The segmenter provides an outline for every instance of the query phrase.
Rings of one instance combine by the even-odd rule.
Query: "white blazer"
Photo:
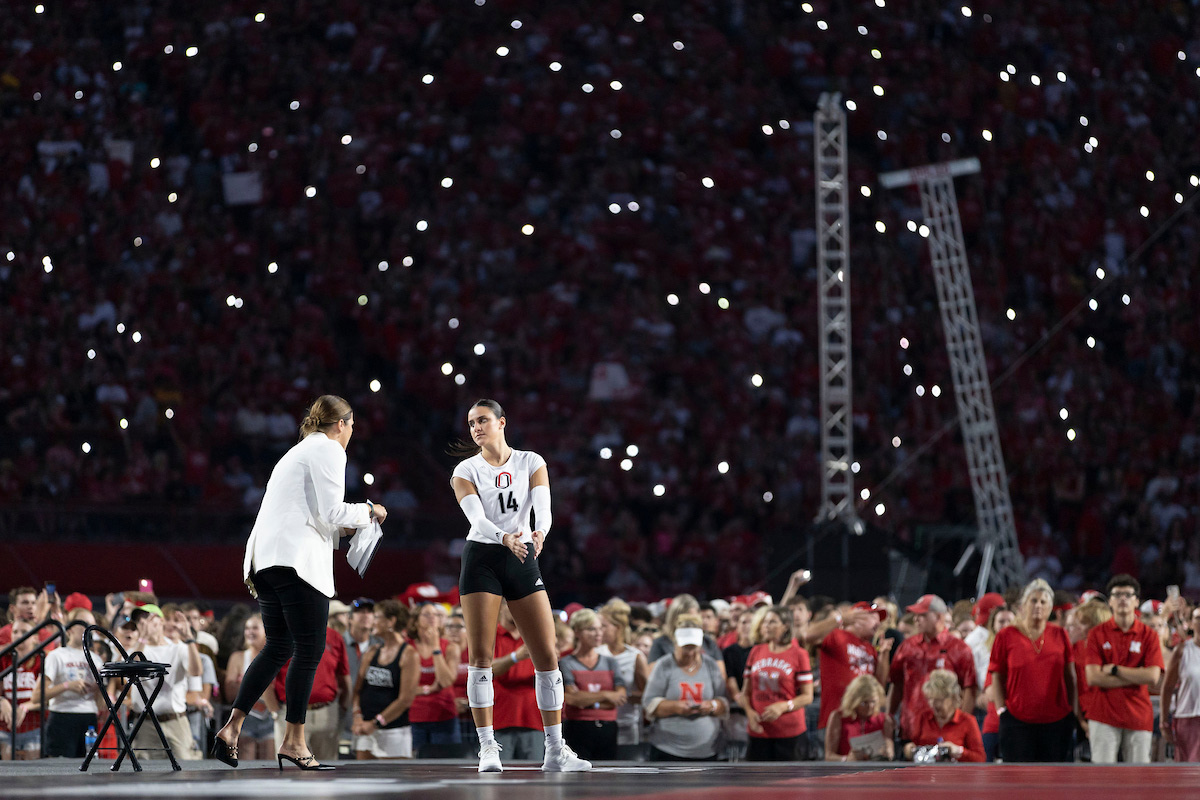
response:
[[[337,548],[342,528],[362,528],[370,525],[370,507],[365,503],[344,503],[345,487],[346,452],[339,443],[320,432],[314,432],[292,447],[274,467],[246,548],[244,560],[244,577],[253,594],[252,574],[256,571],[278,566],[292,567],[301,578],[327,597],[335,597],[333,577],[333,551]]]

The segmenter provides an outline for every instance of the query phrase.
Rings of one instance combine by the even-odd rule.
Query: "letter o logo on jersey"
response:
[[[501,489],[506,489],[510,487],[512,483],[512,477],[510,473],[502,472],[497,475],[496,482],[496,488]]]

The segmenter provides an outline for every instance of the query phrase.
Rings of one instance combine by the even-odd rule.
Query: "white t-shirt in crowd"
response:
[[[166,676],[164,685],[154,703],[154,710],[157,715],[185,713],[187,706],[186,698],[188,681],[188,646],[177,642],[169,642],[163,645],[142,647],[142,651],[148,661],[169,664],[170,668]],[[138,711],[144,708],[140,693],[134,688],[129,695],[133,708]],[[157,678],[141,682],[148,698],[157,684]]]
[[[475,487],[491,527],[479,531],[473,525],[467,537],[468,541],[490,544],[501,544],[499,534],[520,532],[523,541],[531,542],[530,514],[532,510],[530,479],[537,470],[547,464],[538,453],[513,449],[505,463],[498,467],[492,466],[479,454],[464,460],[455,467],[452,476],[469,480]]]
[[[68,647],[59,647],[49,652],[45,657],[44,670],[48,687],[81,679],[94,687],[95,681],[86,660],[86,655],[82,648]],[[48,700],[48,710],[57,713],[96,713],[97,709],[95,695],[76,692],[68,690]]]

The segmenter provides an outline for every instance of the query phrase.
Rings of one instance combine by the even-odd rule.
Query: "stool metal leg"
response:
[[[128,750],[131,754],[131,761],[136,771],[140,771],[140,767],[132,753],[132,740],[127,738],[121,725],[118,711],[132,687],[130,683],[126,682],[115,702],[110,697],[106,687],[101,684],[101,693],[109,713],[97,736],[96,740],[81,766],[80,771],[86,771],[97,752],[107,730],[112,727],[117,735],[122,755]]]

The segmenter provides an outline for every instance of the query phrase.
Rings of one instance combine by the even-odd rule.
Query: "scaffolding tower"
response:
[[[814,121],[815,147],[817,251],[819,275],[818,309],[820,326],[819,352],[821,381],[820,390],[822,503],[816,519],[818,523],[840,521],[856,533],[864,530],[855,508],[853,471],[854,465],[853,438],[849,236],[846,155],[846,118],[839,94],[824,93],[820,96]]]
[[[955,176],[980,172],[979,159],[971,158],[881,174],[880,182],[886,189],[916,184],[920,193],[945,336],[955,390],[955,395],[973,492],[978,528],[975,545],[982,555],[977,584],[977,597],[990,590],[999,591],[1024,582],[1025,570],[1017,542],[1013,513],[988,376],[953,181]]]

